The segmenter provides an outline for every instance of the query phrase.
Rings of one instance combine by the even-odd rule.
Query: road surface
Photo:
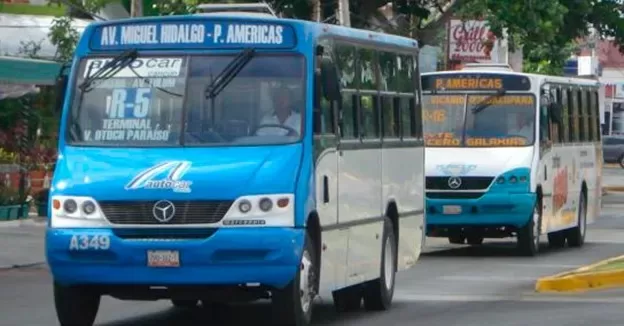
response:
[[[566,326],[587,325],[622,326],[622,308],[624,301],[624,291],[617,290],[584,294],[549,295],[537,294],[533,291],[535,279],[607,257],[624,254],[624,215],[620,211],[624,206],[624,197],[607,196],[603,216],[589,229],[587,245],[580,249],[547,250],[540,257],[532,258],[514,256],[513,242],[490,242],[481,247],[448,246],[445,241],[428,239],[427,251],[414,269],[401,273],[397,280],[395,303],[391,311],[382,313],[357,312],[340,315],[334,313],[329,298],[318,306],[315,315],[315,325],[341,325],[376,326],[380,325],[475,326],[490,325],[494,326],[559,325]],[[96,324],[100,326],[147,326],[166,325],[179,326],[194,325],[271,325],[266,305],[231,306],[212,319],[202,310],[175,310],[167,301],[151,302],[124,302],[105,297]],[[0,326],[46,326],[57,325],[52,299],[51,280],[44,266],[0,272]]]

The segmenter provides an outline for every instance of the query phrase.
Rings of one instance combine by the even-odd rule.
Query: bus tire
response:
[[[63,286],[55,282],[53,288],[55,306],[58,320],[61,326],[89,326],[93,325],[99,309],[101,296],[100,294],[86,288],[78,287]]]
[[[286,287],[272,291],[272,302],[274,313],[274,318],[279,325],[298,326],[310,326],[313,308],[313,304],[316,294],[316,267],[318,263],[316,260],[315,246],[310,236],[306,234],[305,240],[300,262],[293,279]]]
[[[380,274],[379,278],[368,282],[365,286],[363,296],[365,309],[369,311],[380,311],[389,309],[391,305],[393,297],[395,285],[395,279],[397,268],[397,243],[395,234],[394,234],[392,221],[387,216],[384,220],[384,226],[382,240],[382,244]]]
[[[198,304],[199,300],[195,300],[183,299],[182,300],[178,299],[172,299],[171,301],[174,307],[179,308],[194,308],[198,306]]]
[[[538,197],[535,204],[531,217],[524,227],[519,230],[517,236],[518,244],[518,248],[521,254],[525,256],[536,256],[539,252],[542,212],[542,200]]]
[[[586,231],[587,219],[586,221],[587,213],[587,205],[584,192],[581,192],[579,200],[578,220],[577,224],[574,228],[567,230],[565,236],[570,247],[583,247],[584,243]]]

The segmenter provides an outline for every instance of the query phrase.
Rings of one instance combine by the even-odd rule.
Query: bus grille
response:
[[[486,193],[483,192],[426,192],[426,197],[430,199],[477,199],[481,197]]]
[[[459,177],[461,180],[461,184],[458,188],[454,189],[449,187],[449,180],[451,177],[446,176],[444,177],[426,177],[426,189],[437,190],[480,190],[487,189],[492,182],[494,178],[492,177],[471,176],[469,177]]]
[[[175,207],[175,213],[172,219],[167,222],[161,222],[156,219],[153,212],[154,206],[157,201],[100,201],[98,203],[107,219],[113,224],[130,225],[164,225],[207,224],[219,222],[225,215],[233,203],[233,201],[170,201]]]

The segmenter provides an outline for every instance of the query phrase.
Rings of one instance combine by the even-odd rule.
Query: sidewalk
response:
[[[25,220],[15,221],[0,222],[0,270],[41,264],[45,263],[44,243],[45,231],[45,219],[35,216]]]

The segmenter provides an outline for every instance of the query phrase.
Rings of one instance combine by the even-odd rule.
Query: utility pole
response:
[[[351,26],[350,21],[350,14],[349,1],[347,0],[339,0],[338,3],[337,17],[339,24],[345,26],[349,27]]]
[[[321,0],[312,0],[312,17],[311,17],[313,21],[319,22],[325,17],[322,17],[322,11]]]
[[[131,8],[130,16],[133,17],[139,17],[143,15],[143,0],[131,0]]]

